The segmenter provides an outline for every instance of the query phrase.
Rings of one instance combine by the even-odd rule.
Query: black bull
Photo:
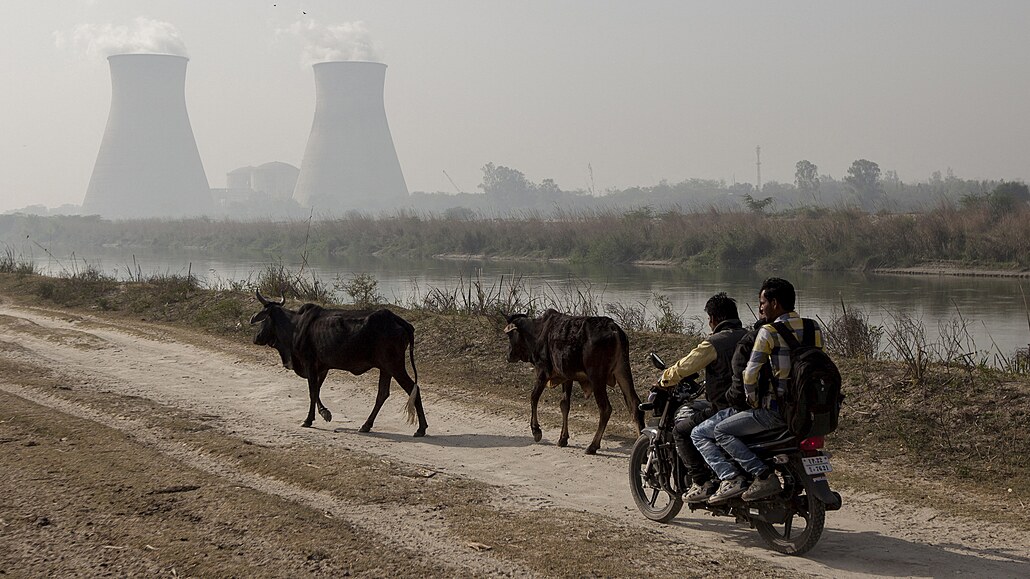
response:
[[[523,361],[532,363],[536,371],[536,383],[531,396],[531,429],[536,441],[541,440],[542,434],[537,418],[537,408],[540,396],[547,385],[562,384],[563,392],[561,407],[563,421],[558,446],[566,446],[569,438],[568,421],[573,381],[578,381],[587,395],[593,394],[600,413],[598,429],[585,453],[594,454],[599,449],[602,437],[612,411],[607,392],[607,386],[618,384],[623,393],[625,402],[639,431],[644,428],[643,414],[638,408],[640,401],[634,387],[630,368],[628,339],[623,331],[612,319],[605,317],[568,316],[548,309],[541,317],[534,319],[522,314],[508,316],[505,331],[509,339],[509,362]]]
[[[375,367],[380,370],[377,396],[374,408],[359,431],[369,432],[380,409],[389,396],[391,379],[395,379],[409,396],[406,407],[409,425],[417,418],[419,426],[414,436],[424,436],[427,425],[417,381],[417,371],[414,360],[414,329],[412,325],[389,310],[383,309],[372,312],[354,312],[326,309],[314,304],[305,304],[295,312],[284,308],[285,298],[278,302],[268,300],[255,292],[264,308],[252,317],[251,324],[262,323],[261,327],[254,339],[254,344],[271,346],[279,352],[283,365],[308,381],[310,405],[303,427],[310,427],[314,420],[316,407],[326,423],[332,420],[332,414],[320,401],[320,389],[330,369],[341,369],[358,376]],[[415,381],[407,374],[404,353],[409,348]]]

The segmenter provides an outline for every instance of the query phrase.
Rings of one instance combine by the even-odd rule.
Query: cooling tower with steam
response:
[[[188,58],[169,54],[119,54],[108,57],[112,83],[112,101],[105,132],[83,204],[83,212],[113,218],[198,215],[212,210],[211,193],[188,116],[185,101],[185,77]]]
[[[316,106],[313,122],[293,198],[301,205],[326,210],[358,209],[387,207],[406,198],[408,193],[387,121],[384,104],[385,64],[375,62],[336,61],[318,63],[313,66],[316,91]]]

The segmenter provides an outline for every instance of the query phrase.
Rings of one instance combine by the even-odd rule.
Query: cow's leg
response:
[[[426,435],[427,423],[422,402],[420,388],[415,394],[414,405],[419,425],[413,436],[418,438]],[[404,368],[400,368],[394,378],[407,394],[411,397],[415,384]]]
[[[391,375],[384,370],[380,369],[377,398],[371,413],[364,424],[359,428],[360,432],[369,432],[373,425],[376,417],[382,406],[390,394],[390,387]]]
[[[318,380],[319,386],[316,392],[316,398],[315,400],[318,413],[323,418],[325,422],[332,422],[332,414],[327,407],[325,407],[320,399],[320,388],[326,378],[328,373],[328,368],[320,373]]]
[[[563,396],[560,405],[562,413],[562,430],[557,444],[560,447],[567,447],[569,437],[568,422],[568,418],[571,404],[571,400],[573,389],[573,381],[569,380],[562,384],[563,392]]]
[[[598,428],[592,441],[586,450],[586,454],[595,454],[600,447],[602,437],[611,414],[612,409],[607,392],[606,381],[603,376],[591,376],[591,384],[593,388],[593,392],[599,411],[599,423]]]
[[[319,413],[323,418],[327,422],[331,421],[332,416],[328,409],[324,407],[320,400],[320,388],[327,375],[328,370],[320,372],[313,372],[308,376],[309,396],[309,411],[305,420],[302,424],[303,427],[311,427],[315,417],[316,406],[318,407]]]
[[[538,418],[537,413],[539,400],[546,386],[546,379],[542,377],[538,377],[537,382],[531,394],[530,400],[531,402],[531,429],[533,436],[535,442],[539,442],[542,437],[542,431],[538,422]]]

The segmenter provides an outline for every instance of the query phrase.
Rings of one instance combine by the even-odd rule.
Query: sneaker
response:
[[[746,478],[742,475],[735,476],[737,477],[721,481],[717,491],[707,500],[708,504],[714,505],[724,503],[730,499],[741,495],[745,492],[746,486]]]
[[[763,477],[758,477],[742,495],[741,498],[746,501],[753,501],[769,497],[777,494],[782,491],[780,480],[773,472],[769,472]]]
[[[708,480],[700,484],[694,483],[683,497],[683,500],[688,503],[701,503],[705,502],[716,492],[718,485],[716,481],[712,480]]]

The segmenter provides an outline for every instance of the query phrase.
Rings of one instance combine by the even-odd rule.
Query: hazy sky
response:
[[[465,191],[474,191],[487,161],[521,170],[533,182],[552,177],[564,189],[588,188],[591,165],[596,191],[696,177],[755,182],[755,145],[762,146],[762,179],[792,182],[795,162],[806,158],[839,179],[854,159],[869,158],[907,181],[924,181],[935,169],[967,178],[1028,179],[1030,169],[1030,1],[716,1],[484,0],[409,1],[281,0],[1,0],[0,5],[0,58],[3,74],[0,111],[0,211],[35,204],[81,203],[96,159],[110,106],[110,76],[104,52],[135,43],[159,51],[185,50],[189,58],[185,100],[210,185],[223,188],[228,170],[275,160],[300,165],[314,110],[313,60],[350,53],[358,58],[377,57],[387,64],[386,111],[409,191],[454,191],[444,171]]]

